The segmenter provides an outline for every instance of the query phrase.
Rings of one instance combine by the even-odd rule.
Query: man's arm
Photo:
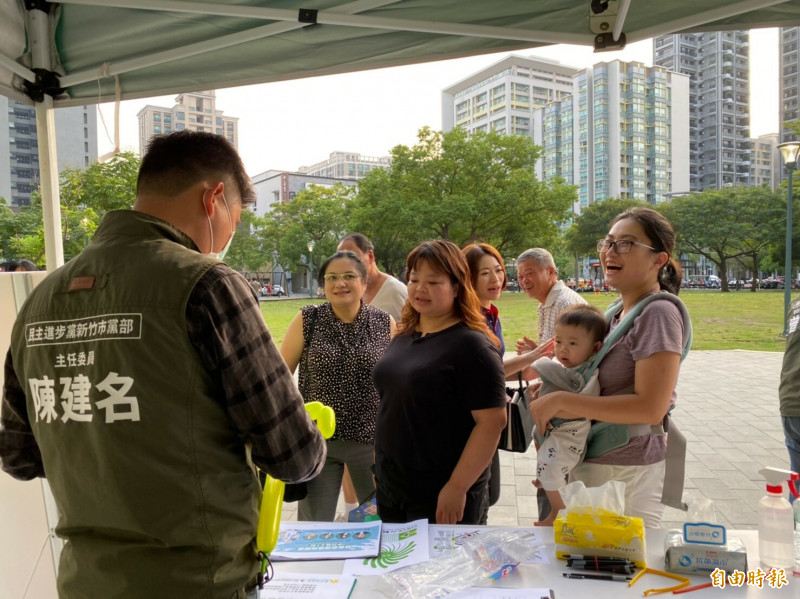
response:
[[[209,270],[196,285],[187,304],[186,317],[190,340],[208,370],[220,383],[224,392],[223,400],[234,425],[252,445],[252,456],[254,463],[273,477],[286,482],[300,482],[317,476],[325,461],[326,443],[304,408],[303,400],[266,326],[255,294],[243,277],[224,264]]]
[[[29,423],[25,393],[14,370],[11,351],[9,349],[5,363],[2,408],[0,412],[0,459],[3,471],[20,480],[30,480],[37,477],[44,477],[44,471],[40,451]]]

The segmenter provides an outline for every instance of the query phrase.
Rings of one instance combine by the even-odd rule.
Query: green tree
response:
[[[779,208],[781,212],[781,221],[776,228],[776,239],[765,263],[772,265],[774,269],[784,275],[785,271],[786,228],[788,192],[788,179],[783,181],[776,191],[779,197]],[[793,265],[800,261],[800,227],[797,226],[800,219],[800,175],[796,169],[793,173],[793,203],[791,243],[792,254],[791,259]],[[791,123],[796,125],[800,130],[800,123]],[[790,271],[796,272],[794,265]]]
[[[540,155],[540,148],[527,136],[501,135],[495,132],[477,132],[470,134],[459,127],[445,134],[426,127],[419,131],[417,144],[412,147],[396,146],[392,151],[392,169],[387,173],[375,169],[362,181],[350,221],[351,228],[368,235],[376,245],[376,255],[390,273],[401,267],[399,257],[404,257],[417,243],[430,238],[448,239],[459,245],[480,241],[492,244],[504,255],[514,255],[532,245],[550,245],[558,236],[558,224],[564,221],[575,198],[575,188],[557,180],[543,184],[534,176],[534,166]]]
[[[115,156],[105,163],[94,163],[84,170],[66,169],[60,173],[61,229],[65,260],[69,260],[80,252],[93,234],[103,216],[110,210],[131,207],[135,200],[136,183],[140,161],[133,152],[126,152]],[[6,205],[0,208],[0,230],[2,234],[2,250],[4,258],[28,258],[41,267],[45,267],[44,229],[42,223],[42,208],[40,191],[36,190],[31,196],[30,205],[22,207],[15,213]]]
[[[391,174],[383,169],[373,169],[359,183],[358,195],[354,201],[348,224],[348,231],[362,232],[372,241],[377,262],[381,269],[394,276],[399,276],[405,267],[406,258],[411,249],[423,239],[417,229],[417,216],[414,212],[414,208],[400,200],[400,191],[393,186]]]
[[[679,249],[684,253],[700,255],[717,265],[721,275],[723,291],[728,291],[726,274],[731,260],[754,256],[770,242],[775,240],[775,219],[781,204],[773,193],[763,189],[733,188],[720,190],[709,190],[675,198],[670,204],[663,205],[662,212],[672,223],[676,231]],[[757,271],[757,259],[754,266]]]
[[[637,206],[648,206],[648,204],[633,199],[609,198],[602,201],[592,203],[577,216],[564,234],[564,247],[572,255],[574,262],[574,272],[579,273],[578,263],[580,256],[597,256],[596,244],[598,240],[604,238],[608,233],[611,221],[617,216],[629,208]]]
[[[273,247],[277,247],[279,263],[287,270],[295,271],[307,268],[309,253],[307,246],[310,241],[314,241],[313,260],[313,269],[315,274],[324,260],[335,252],[339,239],[346,232],[346,218],[355,193],[355,187],[337,184],[332,187],[324,187],[313,185],[298,194],[291,202],[276,204],[271,212],[266,218],[264,237],[268,242],[265,246],[266,253],[271,252]]]
[[[131,208],[135,202],[136,184],[141,161],[137,155],[129,151],[115,155],[104,163],[94,163],[85,169],[66,169],[60,173],[61,206],[84,206],[91,207],[99,218],[111,210]]]
[[[225,260],[230,267],[239,271],[252,271],[269,270],[272,263],[271,249],[269,249],[264,235],[265,219],[257,217],[251,210],[245,209],[241,211],[241,219],[236,231],[235,236]]]
[[[750,225],[746,230],[746,236],[731,245],[742,251],[743,256],[748,257],[752,267],[753,279],[752,292],[757,291],[761,256],[765,254],[768,249],[777,245],[784,245],[781,241],[785,228],[781,226],[785,212],[785,202],[780,193],[772,192],[768,187],[756,187],[754,188],[740,188],[736,190],[735,200],[744,218]]]

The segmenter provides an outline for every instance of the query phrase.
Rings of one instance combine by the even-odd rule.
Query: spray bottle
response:
[[[794,568],[794,512],[791,504],[782,496],[782,482],[787,480],[793,495],[797,494],[792,482],[800,477],[794,472],[772,468],[764,468],[758,472],[767,480],[766,490],[768,494],[759,501],[758,514],[758,528],[760,561],[764,566],[772,568],[782,568],[788,572]]]

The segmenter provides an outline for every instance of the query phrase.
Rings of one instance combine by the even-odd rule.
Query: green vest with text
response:
[[[24,305],[12,333],[13,365],[27,397],[28,415],[60,514],[57,534],[66,540],[60,563],[58,581],[60,599],[87,598],[163,599],[178,597],[225,599],[243,597],[243,589],[255,581],[257,566],[254,546],[260,488],[249,459],[248,449],[228,417],[221,388],[207,372],[188,338],[185,315],[188,298],[199,279],[218,261],[199,253],[189,237],[160,219],[132,211],[116,211],[105,216],[93,241],[80,255],[49,276],[36,289]]]
[[[779,389],[780,415],[785,417],[800,418],[800,298],[793,301],[790,307],[787,339],[780,377]]]

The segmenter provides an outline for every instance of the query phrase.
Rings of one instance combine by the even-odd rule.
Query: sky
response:
[[[239,150],[250,177],[270,169],[293,171],[326,159],[334,151],[356,152],[366,156],[387,156],[394,145],[415,145],[417,131],[424,126],[441,130],[441,91],[457,82],[511,54],[541,57],[579,68],[588,67],[598,62],[616,60],[637,60],[652,66],[652,40],[630,44],[620,52],[594,53],[590,47],[561,45],[369,71],[217,90],[217,109],[239,119]],[[763,29],[750,31],[751,137],[778,131],[778,29]],[[120,145],[123,150],[139,151],[137,114],[146,104],[173,107],[175,95],[122,102],[120,110]],[[113,104],[107,103],[99,106],[108,131],[107,135],[102,122],[98,122],[100,156],[113,149]]]

